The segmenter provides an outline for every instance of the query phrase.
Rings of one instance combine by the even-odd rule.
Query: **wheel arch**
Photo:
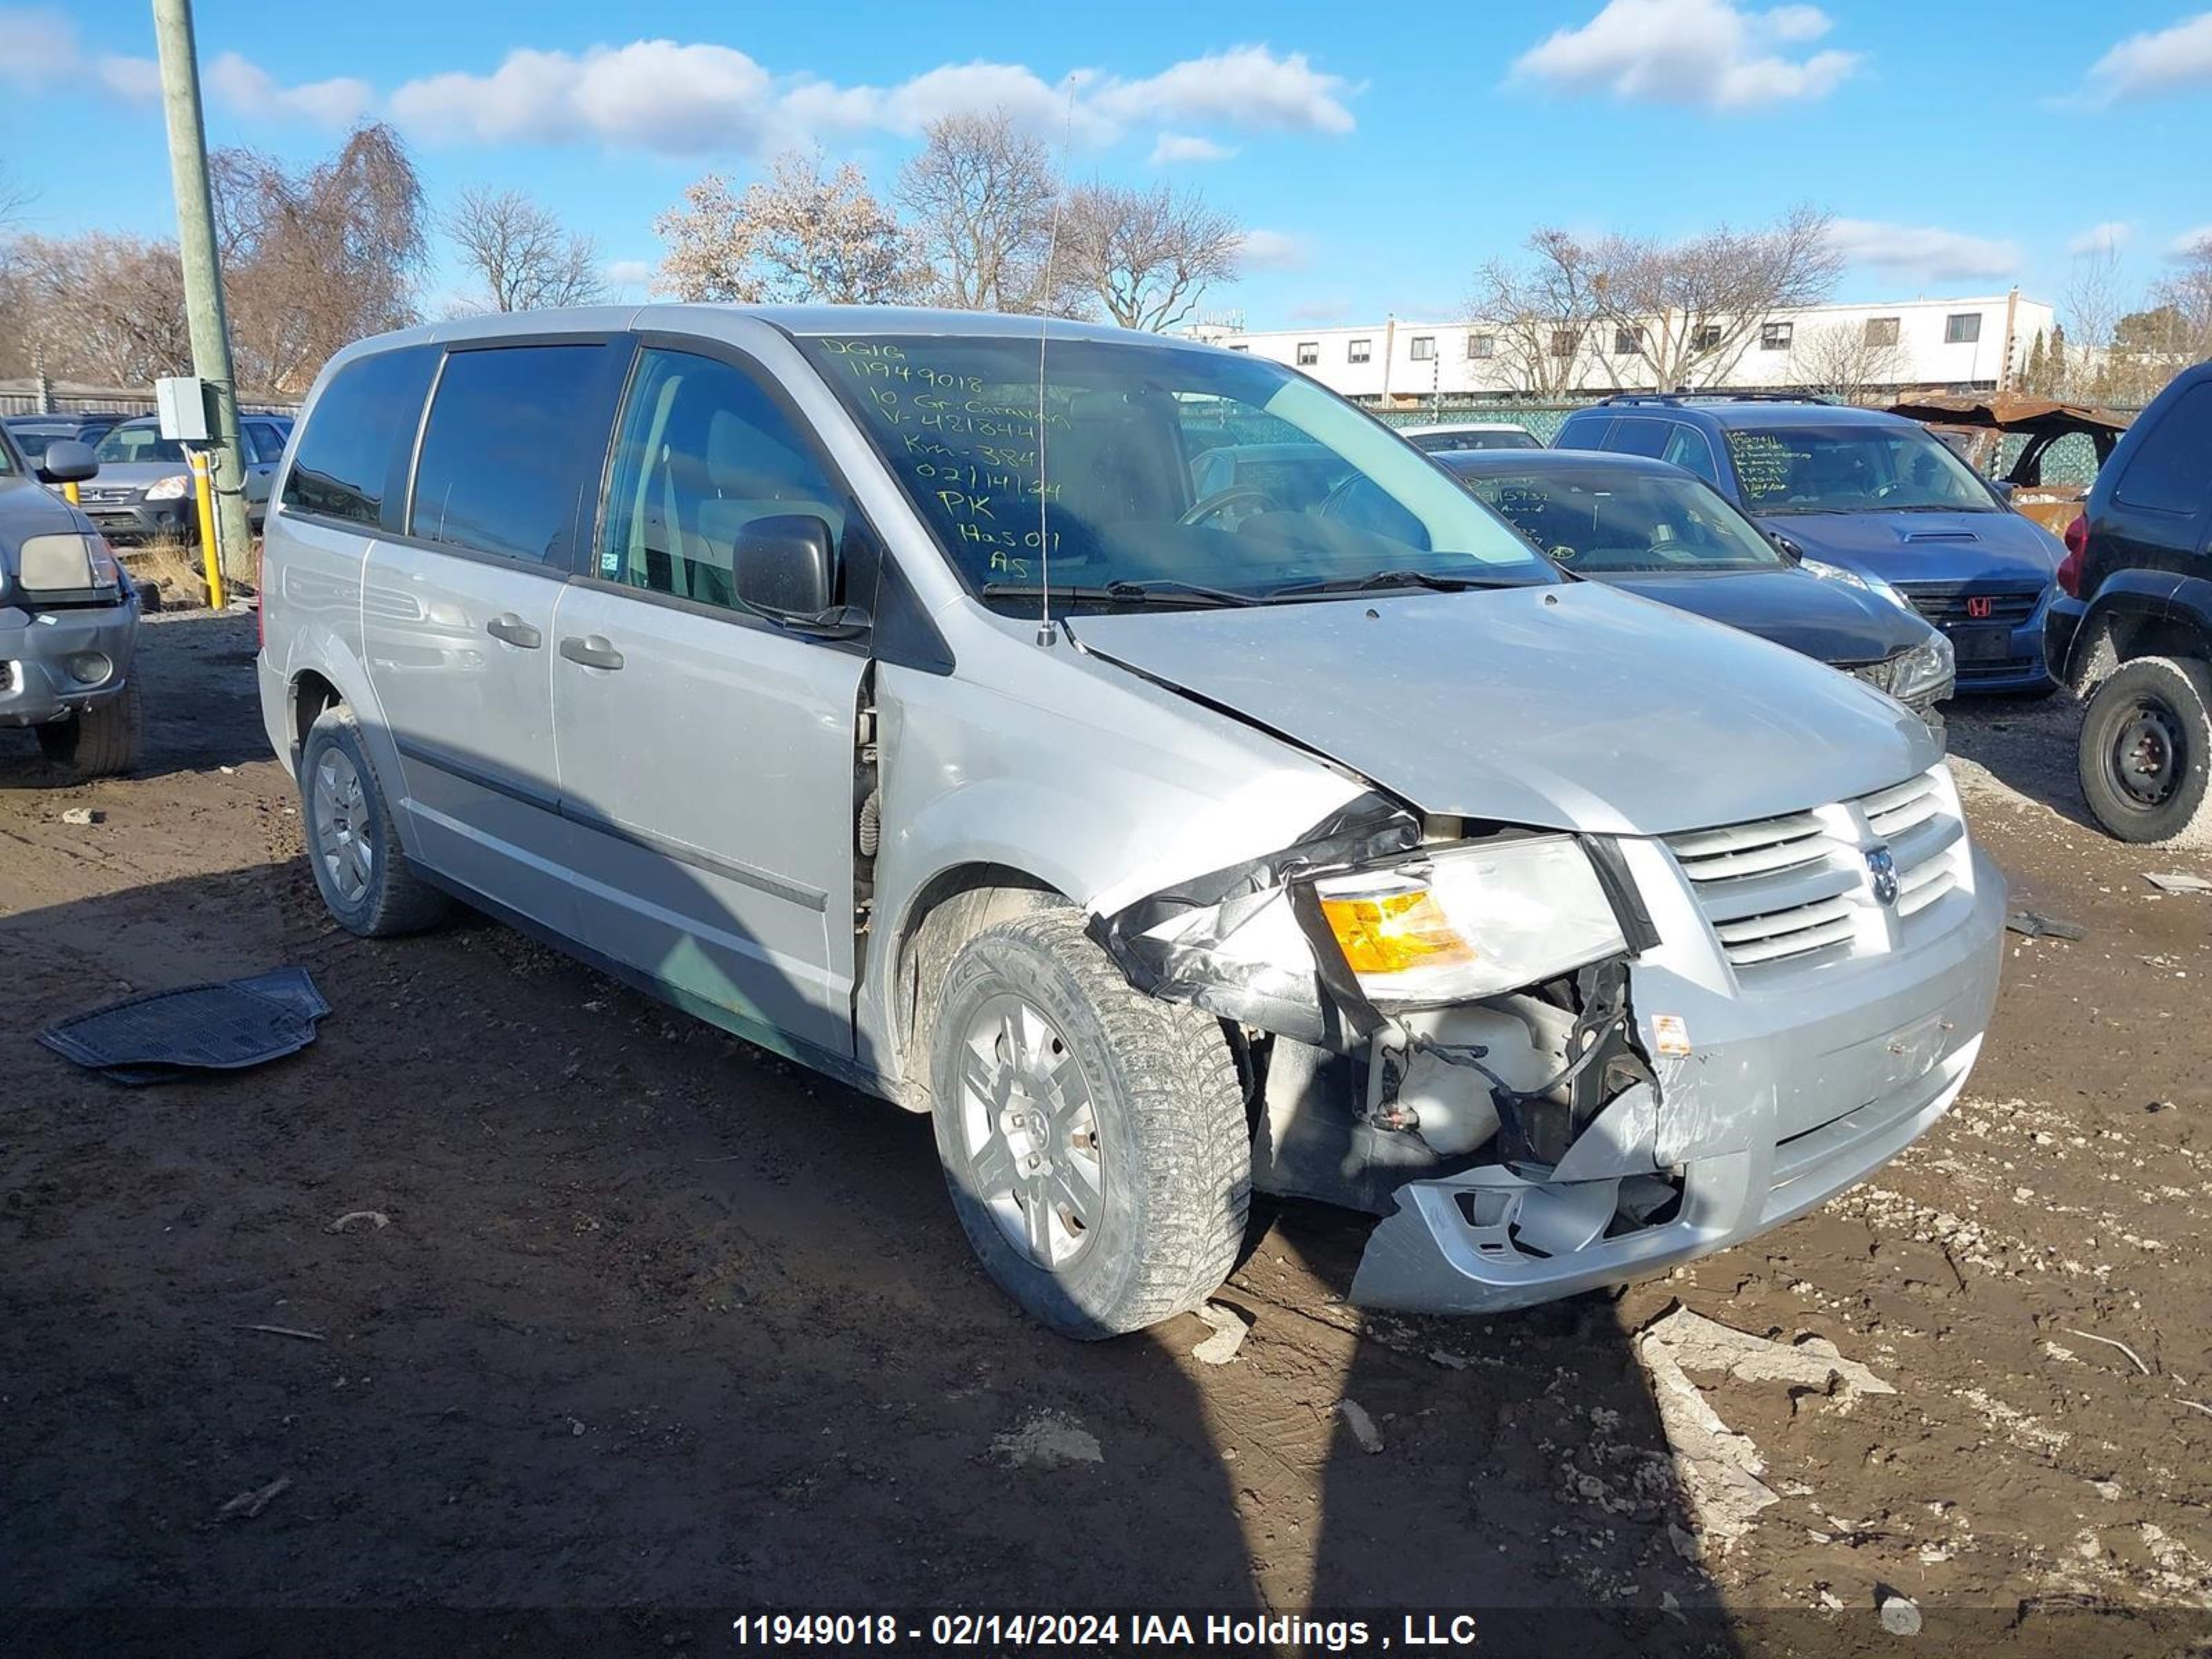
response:
[[[2100,592],[2078,631],[2069,655],[2068,679],[2076,695],[2086,697],[2124,663],[2150,655],[2212,659],[2212,582],[2192,578],[2170,592],[2162,582],[2149,586],[2133,584]]]

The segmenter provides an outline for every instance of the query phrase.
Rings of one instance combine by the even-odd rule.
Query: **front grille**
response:
[[[1961,625],[2001,624],[2016,627],[2027,622],[2033,615],[2043,592],[2040,586],[1999,588],[1976,583],[1942,584],[1923,583],[1896,584],[1914,609],[1932,625],[1944,629]],[[1971,615],[1969,605],[1984,599],[1989,601],[1988,615]]]
[[[1728,960],[1739,974],[1754,976],[1789,965],[1807,965],[1895,948],[1936,921],[1928,914],[1960,884],[1965,847],[1963,825],[1936,774],[1930,772],[1864,796],[1809,811],[1666,838]],[[1869,854],[1883,847],[1892,854],[1899,887],[1893,902],[1879,902]]]
[[[79,495],[80,504],[109,504],[129,503],[137,499],[139,491],[131,488],[120,487],[105,489],[81,487]]]

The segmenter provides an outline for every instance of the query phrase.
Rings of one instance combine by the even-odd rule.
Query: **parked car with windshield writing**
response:
[[[1893,589],[1952,641],[1960,690],[2039,692],[2052,688],[2040,652],[2043,615],[2063,549],[2046,529],[2011,511],[2001,494],[1918,422],[1874,410],[1787,398],[1623,394],[1569,416],[1553,446],[1651,455],[1696,471],[1766,531],[1808,558]]]
[[[1925,725],[1889,697],[1782,647],[1560,573],[1443,470],[1361,412],[1287,368],[1194,343],[1085,325],[928,311],[645,307],[450,321],[361,343],[331,360],[310,397],[268,519],[258,678],[270,740],[299,775],[311,869],[333,916],[366,936],[427,927],[456,896],[726,1029],[933,1118],[953,1206],[992,1277],[1056,1330],[1102,1337],[1198,1305],[1234,1266],[1254,1188],[1342,1204],[1372,1223],[1352,1294],[1370,1304],[1462,1311],[1511,1308],[1666,1267],[1773,1226],[1858,1180],[1936,1121],[1964,1086],[1994,1003],[2004,899]]]
[[[1665,462],[1597,452],[1546,450],[1534,453],[1447,451],[1436,459],[1548,556],[1569,572],[1760,635],[1850,674],[1895,698],[1920,715],[1942,742],[1945,722],[1937,705],[1954,690],[1952,651],[1948,640],[1901,602],[1861,582],[1824,580],[1819,569],[1787,557],[1736,509],[1697,477]]]

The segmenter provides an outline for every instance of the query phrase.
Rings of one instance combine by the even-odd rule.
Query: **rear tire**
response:
[[[2087,706],[2081,731],[2078,759],[2080,782],[2091,811],[2106,830],[2126,842],[2212,846],[2212,672],[2203,662],[2147,656],[2125,662],[2098,687]]]
[[[998,922],[957,950],[935,998],[930,1050],[933,1107],[938,1143],[955,1210],[984,1267],[1018,1304],[1057,1333],[1086,1340],[1134,1331],[1200,1305],[1233,1270],[1247,1224],[1251,1147],[1238,1072],[1218,1021],[1196,1009],[1140,996],[1085,933],[1081,913],[1059,907]]]
[[[137,768],[143,753],[143,709],[137,682],[130,680],[120,694],[58,722],[37,727],[37,738],[44,757],[74,782],[125,775]]]
[[[341,705],[326,709],[315,720],[303,746],[299,776],[308,858],[319,890],[333,918],[347,930],[362,937],[391,937],[422,930],[441,920],[452,906],[447,896],[422,879],[403,854],[393,821],[350,711]]]

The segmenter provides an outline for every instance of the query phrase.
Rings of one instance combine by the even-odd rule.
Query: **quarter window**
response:
[[[1945,343],[1950,344],[1978,343],[1980,336],[1982,318],[1979,313],[1954,313],[1947,316],[1945,328]]]
[[[1318,364],[1319,349],[1318,342],[1298,342],[1296,349],[1296,361],[1298,367],[1311,367]]]
[[[436,387],[417,465],[410,526],[414,536],[525,562],[566,565],[576,521],[595,503],[605,427],[607,363],[614,354],[599,343],[579,343],[456,350],[448,354]]]
[[[1371,356],[1371,338],[1359,338],[1349,341],[1347,344],[1347,362],[1354,364],[1363,364],[1370,362]]]
[[[1412,337],[1410,348],[1411,360],[1417,362],[1433,360],[1436,356],[1435,341],[1434,336],[1419,336]]]
[[[1762,350],[1786,350],[1791,347],[1794,333],[1794,323],[1784,321],[1781,322],[1767,322],[1761,325],[1759,343]]]
[[[2212,472],[2212,380],[2204,380],[2185,392],[2140,435],[2113,491],[2117,499],[2126,505],[2170,514],[2193,514],[2203,500]]]
[[[405,471],[421,418],[422,403],[440,356],[436,348],[416,346],[359,357],[339,369],[318,398],[302,428],[281,498],[283,507],[301,514],[393,530],[399,528]]]
[[[686,353],[647,349],[641,357],[617,432],[605,518],[593,573],[606,580],[722,609],[740,610],[734,580],[735,545],[745,527],[763,519],[799,515],[823,520],[836,545],[853,514],[845,496],[785,413],[750,375],[726,362]]]

